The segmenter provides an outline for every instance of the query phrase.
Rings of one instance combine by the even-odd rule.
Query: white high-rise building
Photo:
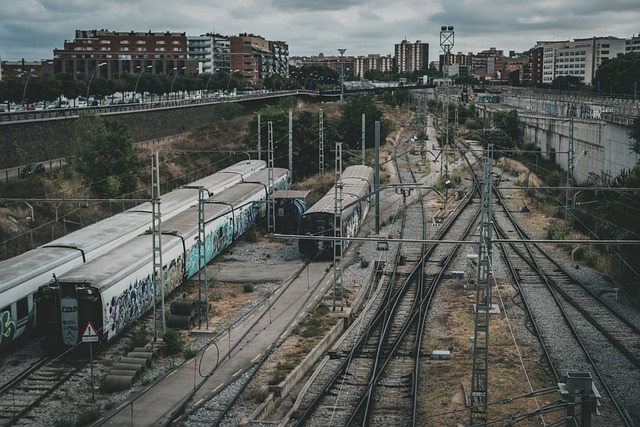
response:
[[[614,58],[619,54],[625,54],[626,40],[613,37],[594,37],[583,39],[576,39],[572,41],[549,42],[539,41],[537,45],[543,47],[543,75],[542,82],[550,84],[555,78],[563,76],[577,76],[583,84],[591,84],[597,69],[604,60]]]

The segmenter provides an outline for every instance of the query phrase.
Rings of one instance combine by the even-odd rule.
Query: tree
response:
[[[629,134],[630,139],[632,139],[631,144],[631,151],[640,154],[640,115],[635,118],[631,126]]]
[[[373,143],[375,132],[375,122],[380,121],[380,130],[381,144],[383,144],[387,134],[390,132],[390,123],[385,119],[382,111],[376,106],[373,96],[368,94],[347,97],[347,101],[342,108],[342,116],[340,122],[340,129],[342,136],[342,142],[348,145],[345,149],[349,147],[357,148],[361,147],[362,121],[362,114],[365,113],[365,132],[369,147],[373,147]]]
[[[257,145],[257,115],[260,114],[261,120],[260,132],[261,150],[266,153],[268,146],[268,122],[272,122],[272,126],[274,150],[274,159],[276,167],[288,168],[288,113],[286,109],[274,106],[267,106],[256,113],[250,121],[248,125],[248,130],[245,139],[245,144],[249,150],[255,150]]]
[[[114,120],[106,119],[95,114],[85,113],[80,116],[75,125],[76,137],[74,153],[68,161],[84,178],[95,193],[102,197],[118,197],[137,190],[140,167],[132,140],[125,125]]]
[[[592,84],[594,88],[597,88],[598,92],[609,92],[621,94],[633,94],[640,90],[640,53],[634,52],[632,53],[620,54],[615,58],[603,61],[596,71]]]

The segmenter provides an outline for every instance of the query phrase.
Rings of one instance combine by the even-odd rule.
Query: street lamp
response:
[[[140,72],[140,74],[138,78],[137,79],[134,89],[134,97],[136,97],[138,84],[143,74],[147,70],[152,68],[152,65],[148,65],[150,66],[145,67],[145,70]],[[141,66],[137,66],[136,69],[139,69],[140,67]],[[142,101],[144,98],[145,97],[142,97]]]
[[[180,71],[184,70],[187,68],[185,67],[181,67],[179,70],[176,66],[176,68],[173,68],[172,71],[176,71],[176,73],[174,75],[170,89],[170,92],[172,95],[173,91],[173,87],[176,79]]]
[[[219,71],[220,71],[219,69],[215,69],[211,74],[209,77],[205,86],[205,93],[208,93],[208,86],[212,77]]]
[[[24,107],[24,106],[26,98],[26,91],[29,80],[31,76],[31,74],[28,74],[27,77],[24,87],[23,92],[22,101],[23,109]],[[22,76],[25,77],[23,76],[27,73],[23,73]]]
[[[90,91],[90,86],[93,78],[98,68],[99,68],[108,64],[106,62],[102,62],[104,63],[101,63],[96,66],[91,74],[89,82],[87,86],[87,93],[86,98],[88,104],[89,95]]]
[[[231,70],[230,69],[229,76],[226,88],[225,93],[228,94],[229,87],[231,79],[233,73],[240,71],[238,70]]]
[[[341,90],[340,101],[343,101],[344,97],[344,54],[346,50],[347,49],[342,48],[337,50],[340,53],[341,57]]]
[[[309,78],[315,77],[315,75],[316,74],[312,73],[307,76],[307,77],[304,81],[303,86],[303,90],[306,90],[306,85]],[[313,82],[313,79],[312,80]]]

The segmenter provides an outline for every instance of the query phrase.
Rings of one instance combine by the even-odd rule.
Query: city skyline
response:
[[[378,0],[327,0],[323,2],[308,0],[239,0],[234,2],[212,1],[205,5],[195,0],[189,0],[179,3],[162,0],[141,0],[134,2],[111,0],[96,3],[85,0],[27,0],[4,5],[0,29],[0,53],[2,61],[36,60],[52,58],[54,48],[62,48],[65,40],[72,40],[76,29],[104,29],[115,31],[185,32],[188,37],[213,32],[228,35],[252,33],[270,40],[280,40],[289,44],[289,56],[338,55],[337,48],[347,48],[345,55],[356,56],[372,54],[393,55],[394,45],[405,39],[411,42],[421,41],[430,45],[430,61],[436,60],[441,52],[439,34],[441,25],[455,26],[455,40],[453,52],[476,53],[491,47],[507,52],[528,50],[538,41],[556,41],[609,36],[629,38],[640,33],[640,11],[637,7],[637,0],[614,0],[604,3],[593,0],[582,1],[578,9],[573,2],[563,0],[516,3],[503,0],[487,1],[432,1],[404,0],[393,2]]]

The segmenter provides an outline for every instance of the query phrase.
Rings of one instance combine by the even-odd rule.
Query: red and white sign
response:
[[[88,322],[86,327],[81,337],[82,338],[82,342],[98,342],[99,340],[99,336],[97,331],[90,321]]]

